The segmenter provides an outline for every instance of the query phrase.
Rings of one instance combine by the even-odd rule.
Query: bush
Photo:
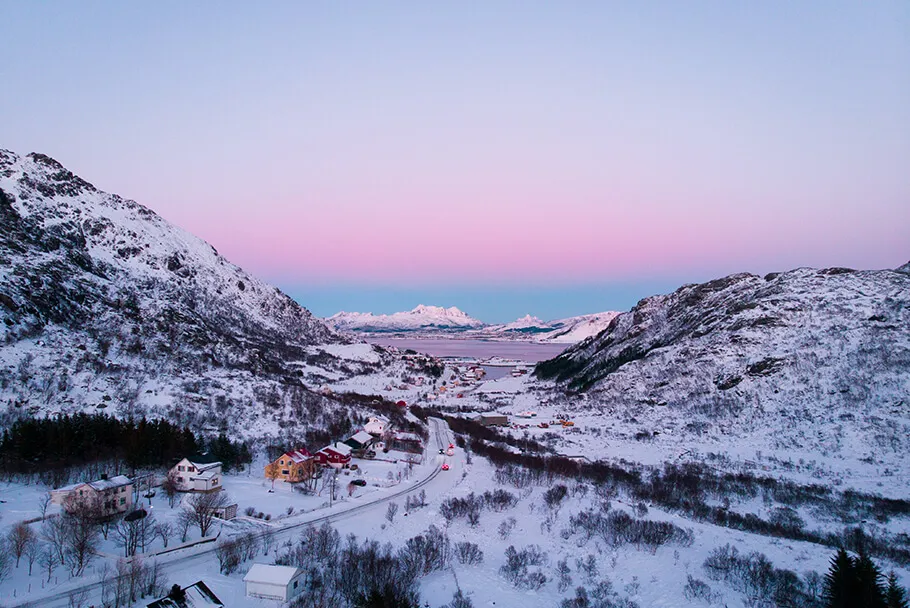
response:
[[[473,565],[483,563],[483,552],[476,543],[464,542],[460,542],[455,545],[455,554],[460,564],[467,565]]]

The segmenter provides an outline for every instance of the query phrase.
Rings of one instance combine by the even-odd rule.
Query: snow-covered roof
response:
[[[66,492],[74,490],[83,485],[88,485],[97,491],[101,491],[128,485],[134,483],[131,479],[123,475],[119,475],[108,479],[103,479],[90,482],[79,482],[55,489],[56,492]]]
[[[346,456],[351,454],[351,448],[343,443],[339,442],[333,444],[325,447],[320,451],[328,451],[330,450],[335,452]]]
[[[312,455],[305,449],[300,449],[292,451],[286,452],[283,456],[287,457],[293,462],[297,464],[304,462],[312,458]]]
[[[206,480],[211,479],[220,474],[220,469],[216,470],[210,466],[208,470],[200,470],[198,474],[194,475],[193,478],[196,479]]]
[[[373,437],[367,431],[361,430],[354,434],[350,439],[351,439],[361,444],[366,444],[372,441]]]
[[[207,471],[216,468],[220,468],[223,464],[219,461],[204,463],[197,462],[193,460],[194,461],[190,461],[193,466],[195,466],[198,471],[201,472]]]
[[[243,582],[253,582],[280,585],[287,585],[299,573],[299,568],[288,566],[261,564],[257,563],[252,565],[249,571],[243,578]]]

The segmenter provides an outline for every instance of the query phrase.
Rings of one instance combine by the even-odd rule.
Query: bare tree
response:
[[[28,564],[28,575],[31,576],[33,572],[33,565],[39,558],[42,546],[38,541],[37,536],[34,541],[25,547],[25,554]]]
[[[138,547],[141,553],[145,553],[149,544],[153,541],[156,535],[155,529],[156,523],[153,513],[150,513],[146,516],[138,519],[137,540]]]
[[[16,568],[18,568],[21,558],[26,552],[29,545],[34,543],[36,536],[32,529],[25,522],[17,522],[9,531],[7,535],[8,547],[16,559]]]
[[[54,553],[56,558],[55,563],[63,563],[65,551],[66,527],[62,516],[54,516],[44,520],[41,530],[41,537],[47,542],[49,547]]]
[[[387,507],[386,518],[389,523],[394,523],[394,520],[399,508],[397,502],[390,502]]]
[[[276,529],[269,527],[263,531],[261,539],[263,551],[263,555],[267,555],[275,544],[276,538]]]
[[[219,542],[215,550],[216,555],[218,559],[221,573],[229,575],[235,571],[241,562],[241,551],[237,539],[226,539]]]
[[[177,479],[177,472],[173,469],[168,472],[161,486],[168,500],[169,505],[172,509],[176,502],[176,497],[177,499],[179,485]]]
[[[265,475],[267,479],[271,480],[271,489],[273,492],[275,482],[280,476],[280,468],[277,462],[273,462],[265,467]]]
[[[51,494],[48,490],[39,497],[38,506],[42,519],[46,518],[47,511],[51,502]]]
[[[208,533],[219,509],[228,506],[228,499],[225,493],[219,491],[214,492],[197,494],[189,500],[189,505],[192,516],[192,522],[199,528],[201,537],[205,537]]]
[[[56,566],[62,563],[57,548],[50,544],[43,545],[38,556],[38,561],[44,571],[46,571],[48,576],[47,581],[50,582],[54,570]]]
[[[130,557],[135,555],[139,544],[139,520],[134,518],[122,518],[113,529],[113,534],[116,544],[124,549],[124,557]]]
[[[188,509],[182,509],[177,518],[177,528],[180,533],[181,542],[187,542],[189,528],[193,526],[194,522],[194,517],[192,512]]]
[[[0,542],[0,583],[2,583],[9,575],[11,568],[11,555],[3,545],[6,543]]]
[[[167,548],[170,538],[174,536],[176,529],[175,525],[170,522],[158,522],[154,530],[155,535],[161,539],[164,548]]]

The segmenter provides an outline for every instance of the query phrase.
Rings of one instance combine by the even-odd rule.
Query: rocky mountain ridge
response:
[[[841,268],[818,270],[803,268],[762,277],[742,273],[697,285],[686,285],[671,294],[645,298],[629,312],[618,315],[604,332],[571,347],[556,358],[540,363],[534,372],[573,408],[600,412],[619,422],[623,433],[684,443],[696,437],[714,437],[710,443],[747,450],[750,443],[794,453],[850,455],[873,462],[898,462],[910,451],[910,275],[896,270],[859,271]]]
[[[157,414],[201,428],[234,430],[245,435],[277,434],[282,428],[328,425],[338,405],[309,390],[329,378],[375,371],[390,359],[386,355],[348,362],[325,351],[336,352],[351,340],[337,334],[280,290],[259,280],[223,258],[211,245],[162,219],[147,207],[99,190],[42,153],[23,156],[0,149],[0,353],[0,404],[7,404],[6,416],[82,411],[112,411],[120,415]]]

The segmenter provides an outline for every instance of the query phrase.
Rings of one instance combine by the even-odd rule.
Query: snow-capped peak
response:
[[[485,323],[471,317],[456,307],[443,308],[445,307],[420,304],[410,311],[376,315],[372,313],[342,312],[333,315],[326,320],[330,325],[339,330],[391,332],[398,331],[414,331],[426,328],[433,329],[462,329],[482,327]]]

